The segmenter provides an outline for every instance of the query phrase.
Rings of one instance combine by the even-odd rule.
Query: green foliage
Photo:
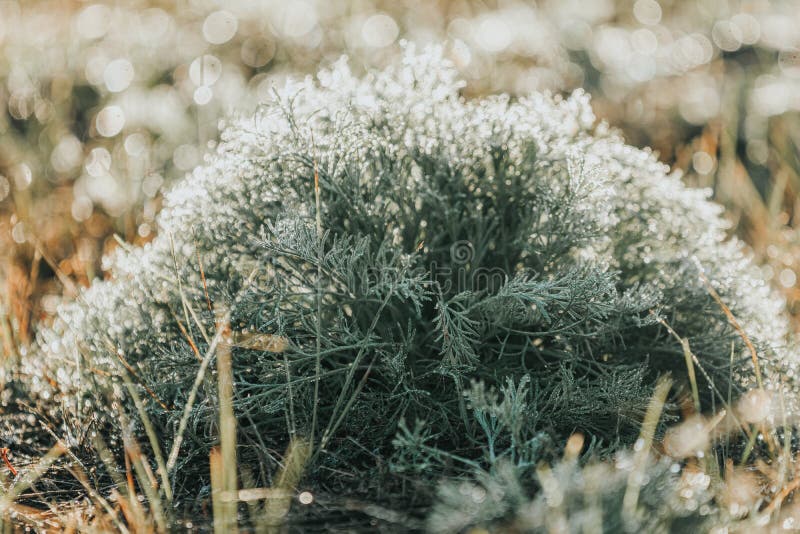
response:
[[[736,241],[724,241],[724,223],[704,192],[688,190],[648,153],[625,145],[603,125],[596,127],[586,96],[462,99],[452,66],[434,50],[358,81],[342,64],[300,84],[290,84],[255,116],[233,120],[215,154],[167,195],[157,239],[140,249],[122,249],[109,261],[113,279],[96,284],[61,310],[58,322],[41,336],[40,350],[21,364],[30,410],[71,427],[92,425],[113,435],[119,428],[119,408],[138,418],[120,384],[121,369],[129,365],[161,441],[172,444],[202,357],[209,350],[221,309],[230,310],[233,331],[234,410],[238,420],[238,459],[268,486],[292,434],[314,439],[310,483],[353,493],[383,486],[382,499],[398,504],[411,495],[398,480],[412,475],[417,494],[432,495],[440,478],[488,477],[482,486],[489,496],[463,525],[504,516],[535,492],[534,466],[551,459],[569,434],[582,431],[604,455],[634,441],[654,382],[662,371],[687,376],[681,345],[654,319],[661,316],[689,343],[718,390],[737,392],[753,381],[745,345],[698,276],[702,270],[758,345],[769,387],[779,370],[795,365],[781,352],[787,329],[777,300]],[[215,380],[208,376],[193,405],[174,480],[183,497],[192,497],[208,482],[207,452],[218,441]],[[282,341],[245,346],[234,341],[246,336]],[[458,506],[455,492],[442,490],[442,506]],[[458,525],[437,526],[442,508],[435,509],[433,530],[451,530]],[[703,387],[705,407],[712,395]]]

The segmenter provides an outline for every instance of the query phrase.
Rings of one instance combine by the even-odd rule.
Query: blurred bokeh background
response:
[[[251,111],[289,76],[303,76],[347,54],[355,71],[383,65],[401,50],[401,41],[442,44],[467,81],[465,96],[504,91],[517,96],[537,89],[564,93],[583,86],[592,96],[597,115],[622,131],[631,144],[652,146],[662,161],[685,173],[687,184],[712,188],[716,199],[726,206],[732,232],[744,238],[764,264],[764,275],[786,295],[790,311],[800,319],[800,155],[800,0],[353,0],[218,0],[145,1],[5,0],[0,1],[0,284],[0,340],[6,353],[29,341],[35,324],[54,311],[59,299],[103,274],[100,258],[120,241],[143,242],[153,237],[161,192],[199,163],[216,140],[220,121],[228,114]]]

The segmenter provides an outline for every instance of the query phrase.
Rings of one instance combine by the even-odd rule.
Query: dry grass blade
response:
[[[733,314],[729,307],[723,301],[718,293],[712,286],[709,280],[703,272],[702,267],[698,262],[698,269],[699,275],[710,295],[724,313],[727,319],[742,339],[749,351],[751,355],[758,387],[763,389],[763,381],[756,349],[752,342]]]
[[[42,533],[51,533],[64,532],[65,522],[51,511],[46,511],[19,503],[10,503],[7,513],[13,514],[14,521],[9,521],[7,517],[0,521],[0,527],[3,531],[8,533],[21,531],[19,523],[23,523],[28,526],[23,531],[29,531],[33,528],[35,532]]]
[[[316,348],[314,394],[310,441],[313,447],[317,425],[319,397],[319,387],[321,375],[321,361],[322,309],[322,263],[324,259],[324,252],[323,231],[321,213],[321,200],[319,175],[316,156],[316,149],[312,130],[311,137],[314,153],[313,163],[314,179],[315,209],[317,240],[317,266],[315,295],[317,312],[316,317]]]
[[[16,328],[12,330],[16,336],[16,341],[21,346],[27,345],[30,341],[31,334],[30,329],[31,309],[29,297],[31,293],[31,282],[28,271],[16,261],[9,261],[7,265],[6,281],[4,295],[7,302],[8,318],[9,324],[13,324]]]
[[[70,468],[69,471],[75,479],[79,481],[81,485],[86,491],[89,498],[105,512],[105,516],[101,519],[109,521],[113,524],[117,531],[123,534],[127,534],[129,531],[125,525],[121,523],[116,512],[106,498],[93,488],[89,479],[85,471],[81,468],[78,469]]]
[[[172,504],[173,496],[172,489],[170,484],[162,450],[154,428],[140,397],[128,374],[123,369],[122,376],[127,389],[133,400],[138,412],[155,457],[158,471],[165,497],[168,504]]]
[[[542,463],[536,470],[537,476],[542,488],[542,492],[546,499],[554,504],[550,506],[549,513],[549,519],[555,524],[561,525],[566,524],[565,510],[563,504],[563,498],[560,498],[563,490],[559,481],[548,464]]]
[[[201,363],[191,390],[187,399],[174,442],[167,461],[167,469],[169,473],[174,469],[188,422],[196,397],[198,390],[204,379],[207,368],[215,354],[219,345],[223,341],[224,333],[219,327]],[[228,311],[219,323],[222,324],[228,324],[230,320],[230,312]]]
[[[36,257],[43,259],[55,274],[59,281],[65,289],[67,295],[73,297],[77,296],[80,292],[79,288],[75,282],[67,276],[52,257],[47,253],[39,240],[34,236],[30,236],[30,239],[36,250]]]
[[[230,340],[231,332],[228,313],[217,326],[218,331],[222,332],[223,341],[219,346],[217,352],[217,363],[219,410],[219,426],[221,465],[221,490],[227,494],[237,492],[237,449],[236,420],[233,407],[233,377]],[[235,501],[220,503],[218,511],[222,516],[219,523],[225,532],[235,533],[237,529],[237,505]],[[215,530],[218,523],[215,517]]]
[[[222,455],[219,447],[212,447],[209,457],[210,469],[212,508],[213,522],[214,532],[219,534],[225,532],[225,520],[224,513],[225,505],[222,497],[224,480]]]
[[[172,234],[170,234],[170,244],[178,290],[181,298],[185,320],[187,327],[190,323],[189,318],[189,306],[183,290],[183,286],[175,250],[174,240]]]
[[[667,396],[672,385],[672,379],[667,375],[663,375],[657,382],[643,421],[639,438],[634,447],[635,452],[633,462],[633,468],[628,477],[627,487],[623,499],[623,514],[629,521],[634,519],[638,503],[642,480],[644,476],[656,428],[665,404]]]
[[[287,450],[283,466],[277,478],[274,487],[264,494],[267,498],[265,503],[264,512],[257,525],[258,532],[269,533],[279,533],[285,522],[291,503],[291,498],[302,477],[311,456],[312,446],[310,442],[301,438],[296,438],[290,444]]]
[[[209,295],[207,282],[201,256],[200,250],[195,240],[195,248],[196,248],[198,264],[204,293],[206,300],[208,311],[213,311],[213,306]]]
[[[268,352],[279,354],[284,352],[288,349],[289,343],[289,339],[283,336],[270,334],[264,334],[244,332],[235,332],[232,338],[232,345],[238,348]]]
[[[18,344],[13,333],[13,329],[11,317],[8,312],[8,294],[3,294],[0,298],[4,299],[0,303],[0,340],[2,341],[3,355],[6,359],[16,359],[17,355],[16,345]]]
[[[8,448],[2,447],[4,448],[0,448],[0,457],[7,468],[10,472],[12,476],[17,477],[18,472],[11,462],[8,457],[9,452]]]
[[[261,488],[257,488],[256,480],[249,466],[243,464],[239,466],[242,489],[238,491],[235,497],[240,502],[244,502],[248,509],[248,517],[253,521],[260,516],[261,506],[260,501],[266,498],[258,496],[257,494]]]
[[[128,363],[120,352],[114,348],[110,341],[106,340],[109,346],[109,350],[113,355],[114,353],[126,372],[135,378],[137,381],[154,401],[158,403],[163,410],[168,411],[168,407],[149,386],[146,385],[137,374],[131,365]]]
[[[576,461],[579,457],[585,442],[585,437],[580,433],[573,433],[568,439],[564,447],[563,460],[569,462]]]
[[[695,357],[690,348],[688,339],[683,338],[676,333],[663,318],[655,316],[659,323],[666,328],[669,333],[680,343],[684,354],[687,371],[690,382],[695,412],[701,414],[701,406],[698,387],[696,377],[693,360]],[[651,315],[655,315],[651,309]]]
[[[68,450],[62,443],[58,442],[30,469],[22,474],[22,477],[14,483],[10,489],[0,498],[0,513],[4,512],[9,505],[41,477],[50,467],[53,463]]]
[[[132,478],[130,475],[130,464],[128,454],[125,455],[125,465],[128,476],[128,481],[118,473],[117,467],[112,454],[105,442],[98,434],[93,438],[93,445],[100,459],[105,466],[106,470],[113,480],[115,489],[111,492],[114,499],[119,506],[122,513],[129,525],[145,525],[145,516],[135,492]]]
[[[47,519],[48,513],[13,502],[40,479],[56,460],[62,456],[67,450],[61,442],[57,442],[34,466],[23,474],[0,498],[0,528],[8,528],[12,524],[6,520],[8,513],[15,513],[23,520],[37,526],[39,531],[45,531],[49,523]],[[57,523],[48,526],[58,527]]]
[[[122,436],[126,454],[135,471],[138,485],[144,493],[147,498],[149,504],[152,517],[159,532],[168,532],[168,523],[161,500],[158,494],[158,485],[149,463],[144,456],[138,443],[131,432],[130,428],[130,424],[124,412],[120,411],[119,414],[122,421]]]
[[[367,345],[363,344],[353,360],[349,365],[346,378],[339,395],[333,408],[331,417],[323,433],[319,449],[314,453],[315,457],[322,451],[323,451],[357,397],[359,393],[369,376],[369,370],[371,370],[373,361],[357,386],[355,391],[345,404],[344,409],[340,412],[341,406],[344,402],[355,374],[367,352]],[[377,326],[384,309],[394,294],[394,287],[387,294],[381,303],[366,334],[365,339],[368,339]]]
[[[176,324],[184,337],[185,337],[197,359],[202,361],[202,357],[198,348],[196,344],[184,325],[173,313]]]

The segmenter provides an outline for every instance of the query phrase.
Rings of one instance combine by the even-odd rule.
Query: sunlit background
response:
[[[631,144],[652,146],[662,160],[685,173],[689,184],[713,188],[715,197],[727,207],[733,230],[746,239],[765,263],[764,272],[786,294],[792,313],[800,314],[797,274],[800,270],[800,157],[800,2],[792,0],[636,0],[462,1],[454,0],[319,1],[301,0],[147,2],[11,1],[0,1],[0,278],[9,290],[0,292],[0,320],[13,325],[24,343],[35,322],[53,311],[62,293],[102,275],[100,257],[121,240],[140,242],[152,238],[162,190],[200,163],[217,138],[220,122],[227,114],[251,111],[289,76],[305,76],[347,54],[355,71],[382,65],[399,52],[403,39],[419,44],[442,43],[467,82],[465,96],[505,91],[516,95],[538,90],[564,92],[583,86],[592,96],[596,114],[622,130]]]

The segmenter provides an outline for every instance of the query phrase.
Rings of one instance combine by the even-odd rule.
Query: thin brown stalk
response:
[[[714,300],[724,313],[728,321],[742,339],[749,351],[751,355],[758,387],[763,390],[763,382],[757,352],[754,345],[741,326],[728,306],[723,301],[718,293],[712,286],[702,270],[702,266],[698,265],[698,269],[699,275],[712,299]]]
[[[692,391],[694,407],[696,413],[701,413],[701,407],[699,395],[699,389],[697,383],[693,360],[694,356],[690,348],[688,339],[684,338],[677,334],[663,318],[656,316],[657,321],[680,343],[684,354],[687,371]],[[655,315],[654,312],[651,311],[651,315]]]
[[[185,327],[180,320],[173,313],[173,317],[181,332],[186,339],[190,346],[190,347],[198,360],[202,361],[202,357],[198,348],[196,344],[191,336]]]
[[[207,305],[209,311],[213,311],[213,306],[209,294],[208,289],[207,282],[204,270],[201,256],[200,251],[195,241],[195,246],[197,254],[197,258],[205,297]]]
[[[141,385],[152,399],[159,404],[163,410],[168,411],[169,409],[167,405],[158,397],[156,393],[141,380],[133,368],[117,350],[115,350],[113,346],[108,347],[117,358],[130,375]]]

